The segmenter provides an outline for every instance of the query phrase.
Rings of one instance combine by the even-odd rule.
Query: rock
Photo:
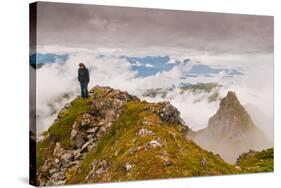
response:
[[[99,127],[94,127],[92,128],[91,128],[87,130],[86,131],[87,135],[88,134],[96,133],[99,129]]]
[[[132,165],[131,164],[127,162],[124,166],[123,166],[126,172],[129,173],[131,171],[132,167]]]
[[[89,145],[88,144],[87,150],[89,151],[93,150],[93,149],[96,145],[97,144],[93,143]]]
[[[78,150],[74,150],[73,152],[74,160],[80,160],[82,156],[79,149]]]
[[[181,123],[182,121],[182,119],[180,117],[180,113],[175,107],[170,104],[170,102],[161,102],[157,104],[160,104],[161,106],[158,113],[159,113],[161,120],[172,123]]]
[[[80,152],[81,153],[88,151],[88,146],[93,143],[93,140],[90,140],[84,144],[81,149]]]
[[[57,157],[60,157],[64,151],[60,144],[61,143],[56,143],[56,145],[54,149],[53,155]]]
[[[59,159],[56,158],[55,161],[55,163],[59,164],[57,163],[59,163]]]
[[[66,153],[61,156],[61,160],[65,161],[69,161],[73,156],[72,153]]]
[[[139,130],[137,134],[139,136],[144,136],[153,135],[153,131],[148,130],[148,129],[143,128]]]
[[[62,180],[54,182],[53,186],[54,185],[65,185],[66,181],[67,180]]]
[[[81,125],[82,127],[89,126],[91,123],[93,116],[89,113],[84,113],[82,114]]]
[[[91,164],[92,169],[95,169],[97,164],[96,160],[95,162],[94,160]]]
[[[84,140],[82,135],[81,134],[77,134],[75,138],[70,140],[72,147],[78,149],[76,148],[80,148],[85,144],[85,140]]]
[[[105,126],[108,128],[112,126],[112,122],[113,122],[116,116],[116,113],[112,110],[110,110],[106,112],[105,119]]]
[[[106,121],[102,120],[96,125],[101,126],[102,126],[106,123],[104,122]]]
[[[108,166],[108,162],[106,160],[102,160],[101,162],[101,166],[104,168],[107,168]]]
[[[161,147],[161,145],[159,141],[157,140],[153,140],[149,142],[148,145],[154,148],[159,147]]]
[[[68,104],[65,105],[64,108],[67,109],[71,106],[69,102]]]
[[[78,129],[79,124],[77,124],[79,123],[75,121],[72,126],[72,129]]]
[[[71,136],[70,139],[73,139],[75,136],[76,138],[76,136],[78,132],[78,130],[77,132],[74,128],[71,132]]]
[[[173,164],[173,162],[172,161],[168,159],[169,160],[165,160],[164,162],[164,166],[167,167],[174,165]]]
[[[96,170],[95,174],[99,175],[103,173],[104,173],[105,169],[101,167],[100,168]]]
[[[165,122],[172,123],[178,123],[184,125],[184,121],[180,118],[180,112],[172,105],[167,101],[163,101],[165,102],[160,102],[153,105],[151,105],[150,110],[155,113],[159,115],[160,119]]]
[[[152,122],[150,121],[146,121],[148,120],[142,122],[143,125],[148,125],[148,126],[152,125]]]
[[[106,128],[105,127],[101,127],[99,131],[99,132],[104,133],[106,132]]]
[[[201,164],[204,168],[206,166],[207,162],[207,160],[203,157],[200,161]]]
[[[235,169],[241,171],[242,170],[241,167],[237,166],[235,166]]]

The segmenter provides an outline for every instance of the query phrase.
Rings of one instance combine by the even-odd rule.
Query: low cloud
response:
[[[158,72],[153,75],[139,78],[137,70],[132,70],[132,64],[124,58],[115,58],[121,55],[132,56],[138,56],[135,51],[120,49],[69,49],[61,50],[62,48],[46,46],[39,48],[41,53],[51,52],[60,54],[68,53],[68,58],[65,63],[57,63],[47,64],[37,70],[37,113],[38,117],[37,126],[37,132],[41,133],[49,127],[55,118],[57,113],[64,105],[75,97],[80,94],[77,73],[78,65],[81,61],[89,68],[91,80],[88,88],[98,85],[109,86],[118,89],[125,90],[143,99],[150,101],[155,101],[168,100],[180,110],[182,117],[189,126],[196,131],[207,126],[208,120],[216,111],[219,106],[219,100],[212,102],[208,102],[208,93],[195,94],[190,92],[183,93],[176,89],[169,92],[165,98],[146,98],[142,96],[144,90],[154,88],[167,88],[178,85],[184,82],[195,84],[199,82],[214,82],[222,85],[219,91],[220,97],[224,97],[229,90],[235,91],[240,101],[244,105],[250,104],[272,120],[273,116],[273,54],[238,54],[240,55],[226,54],[217,55],[209,54],[204,54],[201,56],[199,51],[192,50],[187,53],[178,53],[185,50],[180,49],[171,54],[160,53],[160,50],[155,50],[147,51],[143,49],[138,52],[140,56],[144,54],[149,55],[161,55],[170,57],[169,63],[175,64],[177,60],[182,61],[190,58],[193,64],[200,62],[214,68],[235,69],[243,72],[246,74],[229,77],[226,72],[222,71],[209,77],[202,75],[195,77],[184,77],[186,71],[190,70],[190,65],[179,64],[166,71]],[[272,124],[261,125],[263,130],[271,130]],[[107,55],[103,58],[98,58],[100,55]],[[200,99],[200,102],[193,102]]]

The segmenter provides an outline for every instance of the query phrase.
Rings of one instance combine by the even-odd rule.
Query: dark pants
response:
[[[88,98],[88,82],[80,82],[81,92],[81,97],[84,98]]]

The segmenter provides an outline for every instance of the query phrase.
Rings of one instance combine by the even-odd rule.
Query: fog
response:
[[[66,62],[56,62],[51,64],[47,64],[37,70],[37,133],[39,135],[51,125],[60,109],[68,102],[72,100],[80,94],[77,74],[78,64],[81,62],[85,63],[90,72],[90,78],[89,89],[95,85],[108,86],[126,91],[148,101],[153,102],[168,100],[179,109],[181,116],[189,127],[196,131],[206,127],[209,119],[215,113],[219,106],[219,100],[212,102],[208,102],[208,97],[212,93],[203,93],[196,94],[189,92],[181,93],[177,88],[169,92],[164,99],[159,97],[151,98],[141,96],[144,90],[154,88],[168,88],[172,86],[180,84],[183,80],[181,79],[185,72],[194,64],[198,62],[215,67],[219,67],[234,68],[243,71],[244,75],[229,77],[223,71],[210,77],[201,76],[193,77],[189,77],[184,81],[195,84],[199,82],[213,82],[223,85],[219,90],[219,98],[224,97],[229,90],[235,91],[241,103],[248,106],[251,105],[249,112],[253,119],[257,124],[268,136],[272,141],[273,119],[273,54],[224,54],[202,53],[196,50],[172,49],[162,49],[156,48],[135,50],[125,49],[77,49],[48,46],[39,47],[37,52],[44,53],[50,52],[59,54],[62,53],[68,53],[69,57]],[[171,59],[169,63],[187,58],[191,59],[192,64],[188,65],[179,64],[168,71],[159,72],[154,75],[143,77],[137,76],[137,71],[133,71],[129,62],[125,59],[115,58],[120,55],[137,56],[154,55],[167,56]],[[261,118],[271,120],[266,124],[260,120]],[[97,58],[100,54],[105,55],[105,58]]]

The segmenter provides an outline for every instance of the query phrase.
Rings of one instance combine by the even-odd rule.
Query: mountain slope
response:
[[[273,172],[273,166],[274,152],[273,148],[268,148],[270,149],[263,150],[259,152],[251,150],[249,152],[241,154],[237,160],[236,164],[240,166],[243,170],[245,170],[249,172]]]
[[[97,86],[90,91],[90,98],[86,100],[78,98],[65,106],[62,110],[53,124],[45,134],[45,138],[37,143],[37,173],[38,177],[37,182],[38,185],[57,185],[79,183],[118,181],[181,177],[242,173],[237,168],[225,162],[217,155],[202,149],[191,140],[186,140],[184,136],[188,128],[182,124],[179,111],[168,102],[152,103],[148,103],[124,92],[107,87],[101,87]]]
[[[225,98],[221,99],[220,107],[214,116],[209,119],[208,126],[207,128],[191,134],[189,136],[197,142],[202,147],[220,154],[225,160],[232,163],[236,161],[240,153],[246,152],[250,149],[254,149],[259,150],[271,146],[271,145],[263,133],[254,124],[250,116],[245,109],[240,103],[235,93],[230,91]]]

